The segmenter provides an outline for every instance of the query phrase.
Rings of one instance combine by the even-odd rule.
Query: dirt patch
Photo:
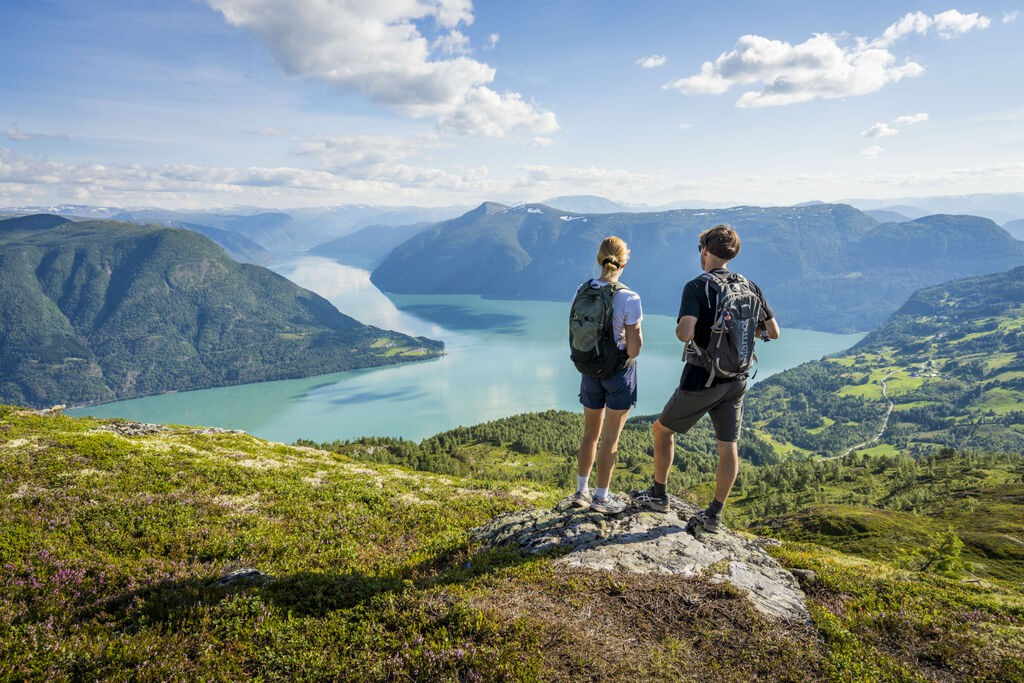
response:
[[[584,681],[617,680],[660,681],[668,680],[765,681],[788,680],[813,681],[826,679],[825,653],[814,628],[803,623],[781,623],[763,618],[741,592],[724,584],[676,576],[645,576],[562,569],[555,581],[521,586],[514,580],[492,588],[485,595],[472,599],[472,605],[501,621],[528,620],[531,629],[539,629],[547,681]]]

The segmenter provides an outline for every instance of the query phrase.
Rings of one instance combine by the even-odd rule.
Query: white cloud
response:
[[[293,153],[297,156],[309,156],[316,159],[321,169],[334,174],[356,179],[388,179],[398,177],[406,177],[417,172],[413,166],[405,165],[405,161],[443,146],[436,137],[409,138],[397,136],[369,135],[350,135],[346,136],[323,136],[298,141],[298,147]],[[434,175],[433,170],[428,170],[422,175]]]
[[[667,57],[663,55],[658,55],[656,54],[640,58],[635,61],[635,64],[645,69],[651,69],[663,66],[667,61]]]
[[[1019,11],[1015,10],[1003,14],[1002,21],[1003,24],[1007,24],[1011,23],[1017,19],[1019,15]]]
[[[21,157],[0,146],[0,197],[20,197],[15,202],[20,204],[35,196],[45,202],[66,201],[67,197],[129,206],[135,204],[172,206],[221,205],[235,201],[282,207],[316,203],[325,204],[346,201],[395,203],[399,200],[414,201],[431,206],[468,195],[475,197],[496,195],[505,187],[490,179],[487,167],[463,169],[453,172],[398,163],[386,164],[367,161],[360,174],[358,159],[352,162],[349,169],[308,169],[284,166],[235,168],[177,164],[166,164],[157,166],[72,164]]]
[[[876,123],[866,130],[862,132],[862,136],[871,138],[891,136],[898,134],[898,130],[890,127],[887,123]]]
[[[930,118],[927,113],[915,113],[917,114],[899,116],[892,120],[894,124],[907,126],[926,121]]]
[[[863,158],[870,159],[875,159],[879,157],[884,150],[884,148],[878,145],[874,145],[869,147],[862,150],[860,154]]]
[[[497,45],[500,40],[500,34],[496,33],[491,33],[488,38],[488,41],[484,44],[483,49],[487,50],[492,49],[497,46]]]
[[[858,37],[852,46],[842,46],[838,38],[826,33],[819,33],[797,45],[756,35],[742,35],[731,51],[721,54],[714,62],[706,61],[698,74],[666,83],[664,89],[675,89],[686,95],[723,94],[736,85],[762,84],[761,89],[744,92],[736,103],[739,107],[780,106],[819,99],[833,99],[874,93],[889,84],[924,74],[924,66],[909,60],[899,63],[888,47],[910,33],[926,34],[932,28],[940,37],[947,38],[973,30],[988,28],[990,20],[975,13],[965,15],[953,9],[933,16],[917,13],[908,14],[887,28],[882,36],[870,42]]]
[[[481,86],[468,93],[462,106],[456,110],[439,118],[438,125],[441,130],[450,130],[463,134],[503,138],[506,131],[519,128],[536,133],[551,133],[559,129],[555,115],[550,112],[539,113],[531,104],[524,102],[517,92],[501,94]]]
[[[693,127],[693,123],[680,123],[679,122],[678,127],[683,130],[689,130]]]
[[[37,132],[32,132],[21,130],[16,122],[5,132],[9,140],[21,142],[42,139],[50,139],[62,141],[66,141],[69,139],[67,135],[62,133],[54,134],[49,134]]]
[[[538,136],[533,138],[532,145],[538,147],[549,147],[554,145],[556,143],[550,138]]]
[[[977,13],[963,14],[954,9],[930,16],[921,12],[909,13],[888,27],[879,38],[871,43],[876,47],[887,47],[913,32],[924,36],[929,30],[934,29],[941,39],[949,39],[972,30],[989,28],[992,20]]]
[[[436,39],[432,45],[433,49],[440,49],[447,54],[458,54],[462,55],[470,53],[469,38],[456,29]]]
[[[270,127],[254,130],[244,131],[252,135],[260,137],[267,137],[271,138],[276,137],[286,137],[288,134],[286,130],[277,128],[268,128]]]
[[[385,0],[337,2],[330,0],[205,0],[212,7],[222,13],[228,24],[248,29],[261,38],[283,70],[298,77],[318,80],[341,90],[359,92],[374,103],[411,117],[432,116],[462,122],[450,127],[464,134],[500,136],[519,126],[531,132],[547,132],[557,124],[553,113],[539,112],[514,91],[499,95],[485,86],[495,80],[495,68],[466,56],[470,43],[458,28],[473,23],[471,0]],[[432,26],[440,35],[430,44],[419,28]],[[432,51],[440,51],[444,56],[438,59]],[[482,99],[488,102],[486,109],[480,106]]]

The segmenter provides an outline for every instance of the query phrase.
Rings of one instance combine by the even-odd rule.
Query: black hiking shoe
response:
[[[699,530],[710,534],[717,534],[721,525],[720,518],[716,516],[712,516],[703,510],[690,517],[684,530],[696,536]]]
[[[630,498],[633,505],[642,509],[646,509],[661,512],[667,512],[669,508],[669,502],[667,494],[663,496],[659,497],[653,495],[649,486],[647,489],[630,492]]]

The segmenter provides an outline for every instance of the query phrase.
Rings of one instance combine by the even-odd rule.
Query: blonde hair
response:
[[[629,258],[630,252],[625,242],[620,238],[616,236],[609,236],[604,239],[601,244],[596,259],[597,263],[602,267],[602,273],[610,273],[619,270],[625,265]]]

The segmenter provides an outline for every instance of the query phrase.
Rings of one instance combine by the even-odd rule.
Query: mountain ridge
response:
[[[38,406],[62,403],[77,405],[149,394],[303,376],[437,356],[443,346],[438,342],[369,327],[341,313],[326,300],[261,267],[233,262],[220,247],[198,233],[186,230],[104,221],[65,222],[44,230],[15,230],[23,218],[0,222],[0,400]]]
[[[633,253],[621,279],[640,293],[647,311],[676,315],[682,284],[700,272],[694,248],[699,232],[718,223],[729,223],[739,230],[744,246],[732,267],[760,284],[783,325],[832,332],[869,330],[902,303],[907,292],[957,276],[974,275],[1024,263],[1024,246],[988,219],[975,217],[929,216],[902,223],[881,223],[850,206],[821,204],[798,207],[736,207],[720,210],[677,210],[654,213],[577,214],[534,204],[511,207],[487,202],[458,218],[438,223],[395,248],[370,276],[382,291],[398,293],[475,294],[505,298],[566,300],[581,280],[597,274],[593,258],[602,237],[615,233],[627,241]]]

